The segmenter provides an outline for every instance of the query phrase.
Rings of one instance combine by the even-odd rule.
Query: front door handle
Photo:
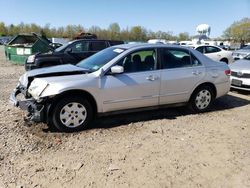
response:
[[[148,79],[146,80],[153,81],[158,80],[160,78],[157,76],[151,75],[145,78]]]

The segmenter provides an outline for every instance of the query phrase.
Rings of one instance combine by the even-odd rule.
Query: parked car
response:
[[[75,65],[63,65],[29,71],[20,77],[18,85],[11,95],[10,100],[14,105],[29,112],[28,119],[37,122],[44,122],[53,125],[61,131],[75,131],[83,129],[89,126],[95,115],[103,115],[147,109],[156,109],[163,106],[170,105],[189,105],[191,109],[197,112],[203,112],[207,110],[215,99],[224,95],[230,90],[230,70],[227,64],[223,62],[219,63],[212,60],[195,50],[185,47],[157,44],[125,44],[107,48],[84,60]],[[19,94],[24,96],[25,100],[17,100]]]
[[[247,46],[246,46],[241,49],[234,51],[232,55],[233,55],[234,60],[237,60],[242,59],[250,54],[250,45],[249,45]]]
[[[247,56],[240,60],[238,60],[230,65],[231,73],[231,87],[237,89],[245,90],[250,91],[250,55]]]
[[[215,61],[220,61],[224,62],[228,64],[233,62],[232,53],[233,52],[227,51],[217,46],[211,45],[202,45],[200,46],[195,46],[195,48],[194,49],[202,53],[208,57],[214,60]]]
[[[38,68],[46,67],[64,64],[76,64],[80,61],[92,55],[101,50],[114,45],[122,44],[125,42],[121,41],[104,40],[86,39],[83,39],[79,40],[75,40],[64,45],[56,49],[49,53],[39,53],[29,56],[26,61],[25,66],[25,70],[30,70]]]

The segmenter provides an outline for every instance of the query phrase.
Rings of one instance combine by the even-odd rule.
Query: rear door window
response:
[[[219,48],[211,46],[206,46],[206,54],[211,53],[215,53],[221,51]]]
[[[90,41],[89,51],[100,51],[106,48],[107,46],[106,42],[104,41],[92,41],[91,43]]]
[[[170,49],[164,48],[166,49],[162,49],[161,60],[162,68],[165,69],[179,68],[186,67],[191,67],[201,65],[201,63],[192,55],[191,55],[189,51],[181,49]]]

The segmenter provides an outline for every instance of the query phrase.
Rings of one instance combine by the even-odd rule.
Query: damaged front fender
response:
[[[16,107],[18,107],[28,112],[27,119],[28,117],[28,120],[36,122],[44,122],[46,121],[46,117],[45,104],[41,103],[37,103],[35,99],[32,98],[19,100],[17,99],[17,95],[23,95],[20,90],[19,88],[16,88],[10,96],[10,103]]]

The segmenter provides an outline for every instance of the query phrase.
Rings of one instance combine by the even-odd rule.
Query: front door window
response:
[[[127,56],[121,60],[119,61],[118,65],[123,66],[124,68],[124,73],[139,72],[144,71],[148,71],[155,70],[156,68],[156,53],[154,49],[150,50],[144,50],[135,52]]]

